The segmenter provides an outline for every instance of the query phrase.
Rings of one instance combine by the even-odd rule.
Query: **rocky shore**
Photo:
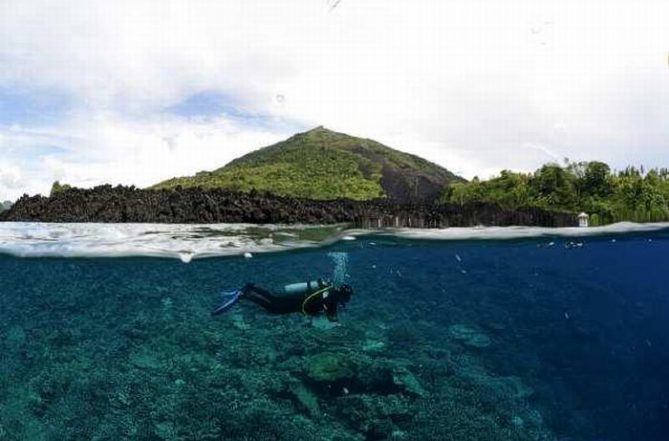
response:
[[[49,197],[24,195],[8,210],[0,213],[0,221],[49,222],[155,223],[246,223],[317,224],[350,223],[358,227],[368,228],[385,227],[407,227],[440,228],[452,226],[467,226],[486,225],[505,226],[514,225],[560,227],[576,225],[576,218],[572,213],[551,212],[532,207],[515,210],[506,210],[494,204],[483,203],[459,205],[404,204],[386,200],[360,201],[349,200],[321,201],[297,199],[256,192],[242,193],[225,190],[195,188],[167,190],[147,190],[130,187],[105,185],[89,189],[73,188],[59,192]]]

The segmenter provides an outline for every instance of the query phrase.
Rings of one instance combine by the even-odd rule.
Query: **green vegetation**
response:
[[[366,199],[383,196],[382,190],[376,176],[372,175],[372,179],[365,178],[359,170],[360,164],[358,158],[349,153],[332,151],[317,152],[306,149],[304,152],[295,151],[287,153],[276,160],[258,164],[235,164],[213,172],[200,172],[194,177],[175,178],[157,185],[155,188],[173,188],[177,186],[187,187],[224,188],[246,192],[251,190],[268,191],[277,194],[316,199],[333,199],[340,197],[355,199]],[[374,164],[365,164],[374,169]]]
[[[60,184],[60,182],[59,181],[55,181],[52,185],[51,192],[50,190],[50,195],[52,196],[58,193],[68,190],[72,188],[69,184]]]
[[[382,170],[390,170],[401,179],[413,182],[415,177],[420,176],[440,186],[463,180],[437,165],[418,157],[392,149],[374,141],[337,133],[320,127],[313,130],[295,135],[285,141],[253,152],[235,160],[224,167],[210,172],[203,171],[191,177],[174,178],[158,184],[153,189],[184,187],[224,188],[241,191],[256,190],[303,198],[326,200],[345,198],[364,200],[387,196],[387,192],[382,186]]]
[[[10,209],[13,204],[11,201],[7,200],[3,202],[0,202],[0,212]]]
[[[481,181],[476,178],[468,183],[458,183],[445,190],[440,201],[461,204],[472,202],[494,202],[508,209],[515,209],[522,206],[532,206],[547,209],[576,212],[585,211],[591,215],[591,224],[598,225],[621,221],[654,222],[669,220],[669,169],[654,169],[647,171],[642,168],[629,167],[621,171],[613,172],[607,164],[595,161],[589,162],[570,162],[566,159],[564,166],[554,163],[546,164],[532,174],[518,173],[506,170],[502,171],[499,176],[486,181]]]

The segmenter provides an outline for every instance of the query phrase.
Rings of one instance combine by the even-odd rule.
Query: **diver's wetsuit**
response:
[[[264,289],[251,284],[248,284],[242,288],[242,299],[248,299],[261,306],[268,312],[274,314],[285,314],[301,312],[307,315],[314,316],[324,312],[330,321],[337,321],[337,302],[331,294],[333,286],[329,285],[309,290],[304,293],[288,295],[275,295]]]

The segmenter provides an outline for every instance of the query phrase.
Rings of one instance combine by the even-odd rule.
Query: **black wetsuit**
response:
[[[299,312],[307,315],[314,316],[324,312],[330,321],[337,321],[337,305],[336,296],[332,285],[321,286],[315,289],[311,289],[303,293],[296,294],[276,295],[264,289],[251,284],[248,284],[242,288],[242,299],[247,299],[261,306],[268,312],[274,314],[286,314]]]

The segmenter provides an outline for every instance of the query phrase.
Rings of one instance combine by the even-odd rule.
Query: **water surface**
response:
[[[579,231],[528,232],[487,230],[484,235],[431,233],[431,240],[418,240],[412,231],[383,235],[277,227],[249,231],[249,226],[210,227],[219,233],[187,226],[157,231],[152,227],[87,227],[6,224],[0,231],[0,249],[13,255],[0,255],[0,439],[41,440],[273,440],[666,440],[669,435],[669,300],[665,275],[669,273],[669,232],[661,227],[618,228],[592,236]],[[336,327],[300,316],[269,316],[251,304],[240,304],[227,315],[214,319],[208,316],[221,290],[251,281],[272,288],[321,276],[334,276],[353,285],[357,293]],[[237,255],[202,259],[196,257],[232,253]],[[181,259],[156,258],[147,255],[167,255]]]

